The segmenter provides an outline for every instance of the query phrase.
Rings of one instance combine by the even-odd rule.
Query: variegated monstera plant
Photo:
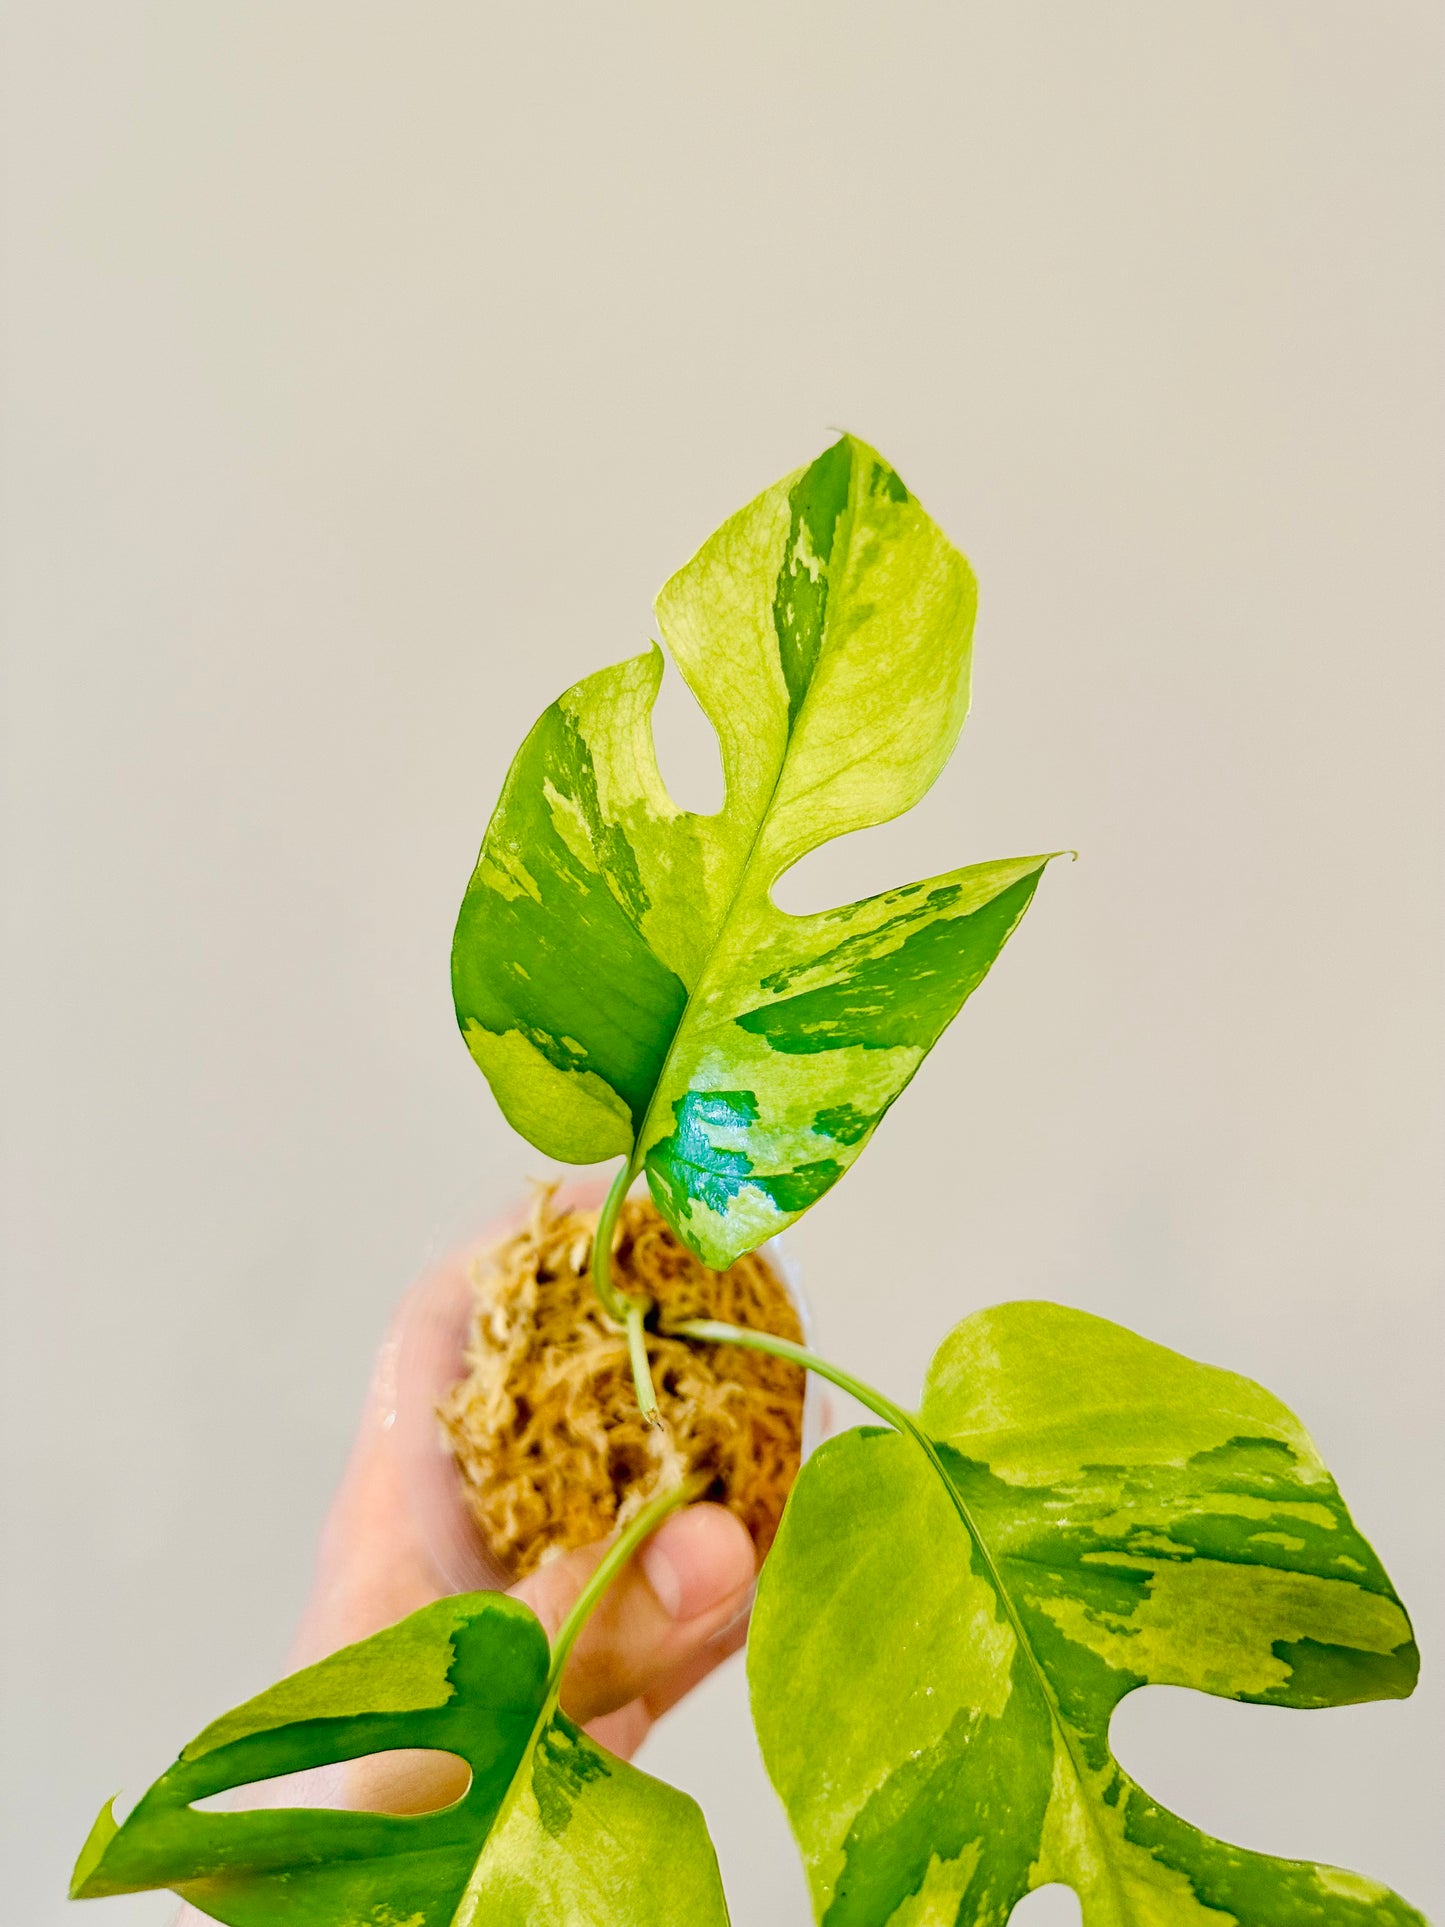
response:
[[[1062,1881],[1079,1895],[1086,1927],[1346,1927],[1421,1921],[1406,1901],[1361,1875],[1230,1848],[1158,1806],[1110,1754],[1110,1717],[1135,1687],[1164,1683],[1254,1702],[1314,1708],[1410,1693],[1418,1664],[1407,1615],[1299,1421],[1263,1389],[1077,1311],[1021,1302],[966,1318],[937,1351],[916,1413],[781,1338],[700,1320],[677,1328],[701,1342],[747,1344],[790,1357],[850,1390],[884,1422],[830,1439],[804,1465],[758,1587],[748,1666],[757,1733],[827,1927],[993,1927],[1034,1887]],[[711,817],[678,809],[658,775],[650,721],[663,663],[657,649],[583,680],[546,711],[516,757],[463,904],[454,950],[455,1005],[469,1046],[512,1124],[541,1151],[570,1162],[621,1161],[595,1245],[598,1294],[630,1334],[639,1399],[650,1402],[645,1315],[607,1274],[615,1209],[640,1173],[679,1238],[721,1267],[796,1218],[842,1175],[1020,922],[1049,857],[980,863],[815,916],[785,915],[771,898],[778,877],[823,841],[895,816],[921,799],[949,756],[967,711],[974,586],[969,567],[877,454],[848,436],[732,517],[661,593],[661,633],[720,741],[727,800]],[[558,1678],[586,1610],[684,1487],[649,1506],[622,1536],[552,1645],[526,1607],[492,1594],[450,1598],[286,1680],[207,1728],[118,1826],[107,1807],[82,1852],[72,1890],[83,1897],[166,1885],[234,1927],[475,1927],[550,1922],[706,1927],[727,1915],[704,1819],[688,1798],[611,1757],[558,1710]],[[410,1746],[453,1751],[473,1769],[466,1796],[441,1812],[201,1811],[206,1795],[307,1767]]]

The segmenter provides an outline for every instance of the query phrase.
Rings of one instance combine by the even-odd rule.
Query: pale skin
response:
[[[756,1565],[752,1539],[737,1517],[719,1505],[700,1502],[666,1519],[615,1580],[576,1642],[563,1677],[561,1706],[611,1751],[629,1759],[655,1721],[743,1642]],[[387,1362],[397,1336],[395,1326],[377,1362],[352,1452],[320,1537],[314,1585],[291,1648],[288,1671],[307,1665],[444,1596],[410,1504],[394,1420],[394,1389]],[[428,1810],[447,1804],[465,1788],[465,1768],[445,1755],[397,1752],[347,1770],[343,1785],[332,1781],[319,1801],[400,1812]],[[536,1613],[549,1636],[555,1633],[606,1548],[595,1546],[557,1557],[510,1590]],[[207,1918],[187,1906],[175,1927],[197,1927]],[[403,1321],[415,1300],[408,1299],[397,1316]]]

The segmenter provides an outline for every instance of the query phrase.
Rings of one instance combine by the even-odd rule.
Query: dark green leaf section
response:
[[[1251,1382],[1186,1360],[1088,1315],[1043,1305],[1009,1305],[964,1321],[934,1360],[922,1418],[937,1440],[938,1464],[905,1436],[859,1431],[825,1445],[803,1469],[760,1585],[748,1662],[760,1742],[807,1861],[818,1917],[832,1927],[998,1926],[1030,1888],[1061,1880],[1079,1892],[1086,1927],[1422,1927],[1420,1915],[1397,1895],[1358,1874],[1246,1852],[1211,1839],[1153,1802],[1111,1756],[1108,1731],[1115,1706],[1141,1684],[1173,1684],[1244,1700],[1306,1708],[1408,1694],[1419,1663],[1405,1612],[1304,1431],[1287,1410]]]
[[[552,1721],[538,1743],[533,1756],[532,1787],[542,1825],[551,1839],[561,1841],[570,1826],[579,1798],[589,1784],[607,1777],[609,1767],[605,1756],[587,1744],[582,1733],[561,1715]]]
[[[462,905],[453,944],[453,994],[460,1023],[496,1035],[519,1031],[558,1071],[592,1073],[621,1096],[639,1127],[687,998],[685,986],[655,955],[638,928],[649,903],[631,845],[621,830],[600,815],[593,757],[560,702],[544,713],[519,752],[505,786],[476,875]],[[559,831],[559,820],[576,826],[570,846]]]
[[[790,730],[810,684],[824,632],[829,586],[828,564],[832,561],[836,524],[848,505],[853,452],[847,440],[841,438],[805,471],[789,492],[790,524],[783,564],[778,574],[772,609],[779,657],[788,696]]]
[[[850,437],[842,437],[812,463],[788,491],[789,531],[774,591],[773,620],[778,642],[778,655],[788,693],[788,720],[790,731],[811,685],[827,623],[830,575],[839,521],[846,516],[855,486],[864,498],[881,497],[900,505],[910,500],[907,488],[890,466]]]
[[[835,969],[830,982],[743,1013],[736,1020],[740,1028],[764,1038],[776,1050],[789,1053],[825,1051],[854,1046],[875,1051],[907,1046],[926,1053],[988,971],[1033,898],[1043,865],[970,914],[951,917],[946,913],[962,892],[957,884],[926,891],[919,902],[928,922],[906,912],[897,922],[916,925],[895,948],[877,955],[876,941],[853,962],[846,943],[818,961]]]
[[[445,1688],[439,1704],[393,1710],[384,1666],[373,1671],[344,1714],[337,1710],[336,1676],[357,1680],[369,1641],[280,1684],[271,1712],[266,1694],[225,1721],[238,1735],[214,1745],[203,1734],[153,1786],[88,1864],[83,1856],[72,1891],[78,1898],[168,1886],[229,1927],[349,1927],[349,1923],[392,1920],[420,1927],[449,1927],[485,1838],[494,1823],[542,1706],[549,1654],[542,1628],[527,1609],[499,1595],[471,1595],[439,1602],[404,1621],[414,1659],[428,1652]],[[472,1768],[472,1781],[462,1801],[440,1813],[402,1816],[323,1810],[195,1811],[194,1802],[253,1782],[396,1748],[435,1748],[462,1756]],[[323,1716],[307,1717],[309,1702]]]
[[[554,1708],[547,1696],[549,1643],[529,1609],[499,1594],[446,1599],[282,1682],[205,1730],[118,1827],[106,1808],[78,1860],[70,1891],[81,1899],[166,1886],[229,1927],[512,1927],[551,1918],[639,1927],[727,1927],[713,1851],[694,1803],[606,1754]],[[255,1782],[386,1751],[414,1747],[458,1754],[472,1770],[463,1798],[438,1813],[399,1815],[310,1808],[198,1812],[195,1802]]]
[[[882,1111],[865,1111],[848,1102],[825,1107],[814,1114],[813,1123],[814,1130],[842,1145],[853,1145],[867,1137],[881,1119]]]
[[[674,1104],[675,1128],[669,1136],[656,1142],[644,1165],[653,1193],[667,1198],[673,1213],[686,1217],[696,1203],[723,1216],[747,1187],[763,1196],[780,1211],[794,1216],[804,1210],[831,1187],[844,1168],[836,1158],[820,1158],[774,1173],[758,1171],[748,1153],[719,1142],[719,1136],[740,1135],[758,1116],[758,1103],[751,1090],[691,1092]],[[856,1144],[877,1121],[843,1108],[843,1112],[821,1113],[814,1126],[843,1144]],[[842,1115],[837,1131],[828,1127]]]

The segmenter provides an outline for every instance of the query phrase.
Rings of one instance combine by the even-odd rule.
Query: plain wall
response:
[[[1439,1910],[1441,1696],[1439,773],[1442,260],[1438,6],[1389,0],[1088,0],[1088,4],[380,5],[304,0],[34,0],[7,8],[4,382],[9,1184],[7,1367],[5,1918],[45,1927],[100,1800],[141,1786],[201,1724],[276,1675],[387,1310],[431,1250],[510,1201],[542,1162],[508,1132],[455,1034],[445,972],[451,920],[509,756],[536,715],[570,681],[646,642],[653,591],[730,510],[848,426],[878,444],[975,563],[982,585],[974,714],[952,768],[914,817],[815,856],[783,893],[793,907],[843,899],[964,861],[1068,844],[1014,944],[850,1176],[793,1234],[826,1350],[909,1399],[935,1342],[971,1307],[1020,1295],[1060,1298],[1262,1379],[1304,1416],[1417,1618],[1427,1675],[1416,1701],[1301,1716],[1158,1691],[1129,1703],[1115,1733],[1152,1792],[1227,1838],[1368,1870]],[[704,1798],[738,1923],[802,1923],[805,1890],[754,1750],[737,1663],[664,1725],[643,1758]],[[685,802],[706,797],[715,757],[670,678],[658,729]],[[106,1902],[98,1921],[161,1923],[166,1901]]]

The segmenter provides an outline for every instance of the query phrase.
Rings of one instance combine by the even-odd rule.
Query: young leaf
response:
[[[700,1811],[689,1798],[610,1756],[550,1705],[547,1636],[527,1608],[501,1595],[479,1594],[448,1598],[284,1681],[207,1727],[119,1825],[103,1810],[77,1864],[70,1891],[78,1898],[167,1886],[216,1919],[240,1927],[508,1927],[550,1918],[592,1927],[726,1927],[727,1916],[714,1855]],[[440,1749],[462,1756],[472,1769],[466,1795],[443,1811],[407,1816],[311,1809],[200,1812],[193,1803],[222,1791],[302,1769],[404,1747]]]
[[[975,587],[969,567],[874,451],[846,435],[809,467],[784,479],[734,516],[662,590],[656,609],[667,647],[719,736],[727,799],[715,817],[678,810],[658,774],[650,724],[663,661],[657,650],[585,678],[543,714],[512,766],[461,909],[453,949],[453,989],[461,1029],[511,1123],[545,1154],[576,1163],[630,1154],[644,1167],[658,1208],[705,1261],[721,1268],[794,1218],[839,1178],[999,952],[1032,898],[1047,857],[979,864],[818,915],[785,915],[769,894],[783,872],[825,841],[903,813],[923,796],[946,763],[967,712]]]
[[[823,1445],[804,1466],[759,1586],[748,1655],[753,1705],[762,1751],[805,1857],[818,1919],[833,1927],[1000,1925],[1030,1888],[1061,1881],[1079,1893],[1085,1927],[1420,1927],[1420,1914],[1363,1876],[1226,1847],[1159,1807],[1114,1761],[1107,1741],[1112,1710],[1136,1686],[1165,1683],[1255,1702],[1310,1708],[1409,1694],[1418,1660],[1406,1614],[1302,1427],[1280,1403],[1249,1380],[1192,1362],[1086,1313],[1025,1302],[970,1317],[943,1344],[929,1373],[920,1417],[938,1462],[902,1434],[854,1431]]]

